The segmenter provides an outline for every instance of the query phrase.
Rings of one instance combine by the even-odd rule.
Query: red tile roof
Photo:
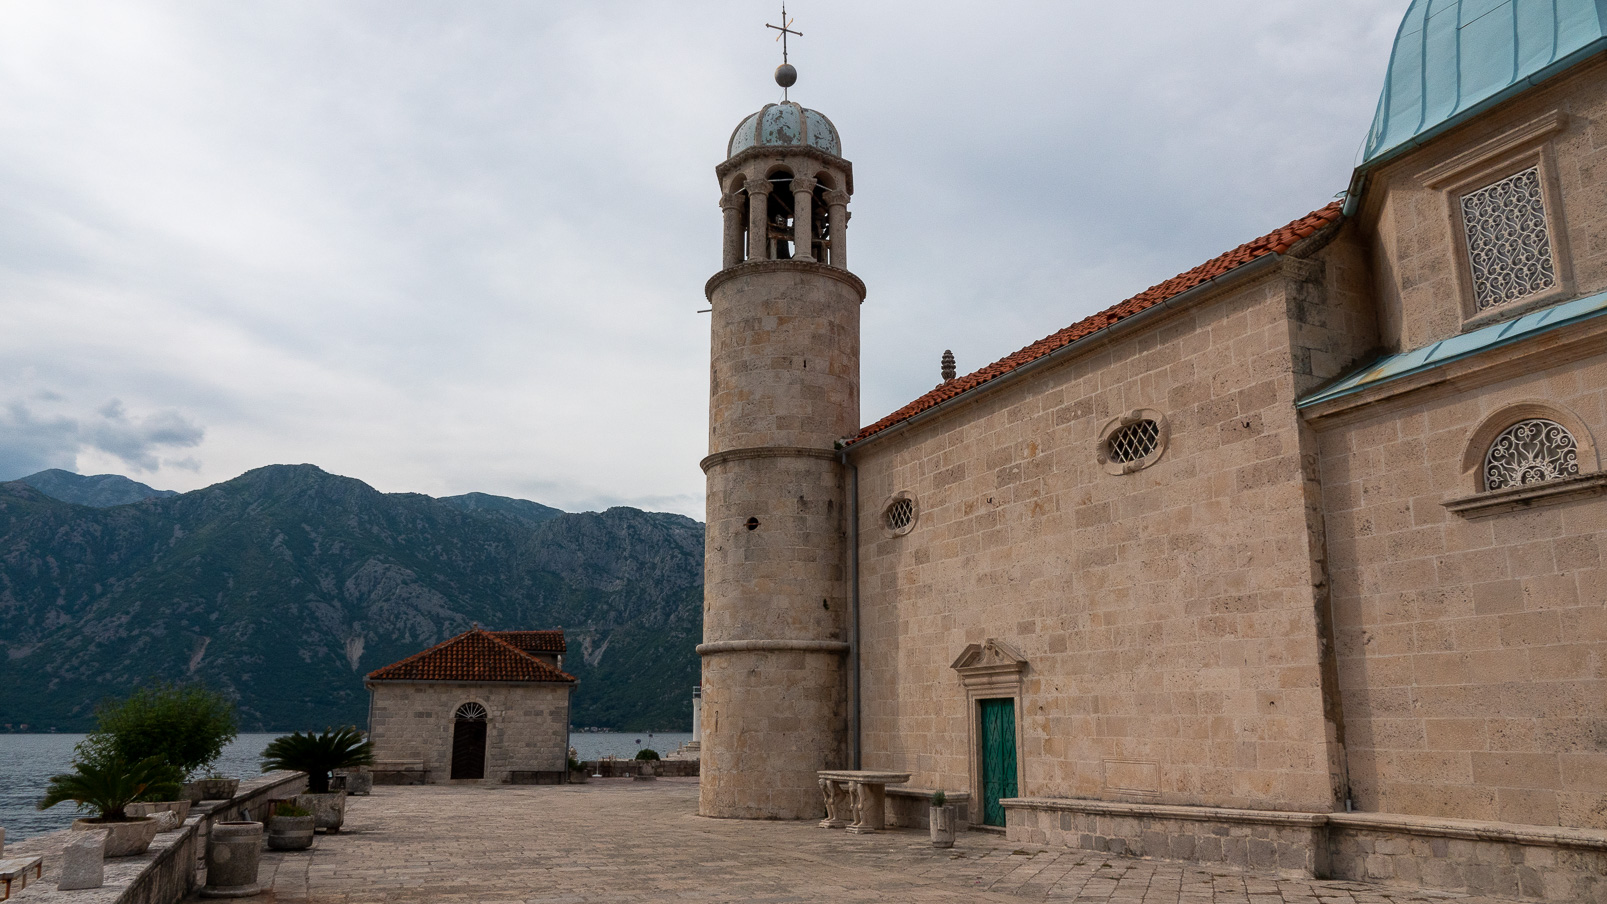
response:
[[[561,632],[491,632],[478,628],[473,629],[396,663],[368,673],[368,680],[455,681],[484,682],[575,682],[575,678],[557,669],[500,637],[498,633],[537,634],[559,634],[561,643]]]
[[[491,632],[497,637],[512,644],[527,653],[554,653],[561,654],[566,652],[566,641],[562,630],[548,630],[546,631],[501,631]]]
[[[1336,201],[1262,237],[1258,238],[1083,320],[968,375],[949,381],[862,430],[850,442],[858,442],[1077,341],[1266,255],[1284,253],[1297,242],[1340,220],[1342,202]]]

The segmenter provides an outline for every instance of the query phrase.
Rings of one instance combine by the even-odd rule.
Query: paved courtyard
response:
[[[697,779],[662,779],[654,783],[607,779],[580,786],[376,788],[372,797],[350,797],[345,831],[318,838],[311,852],[265,852],[260,876],[274,891],[254,900],[327,904],[433,902],[930,902],[1077,901],[1146,904],[1387,904],[1455,900],[1472,904],[1500,900],[1348,883],[1285,879],[1222,869],[1011,844],[995,833],[963,832],[952,851],[933,850],[924,831],[898,830],[863,837],[817,828],[811,823],[727,821],[697,817]]]

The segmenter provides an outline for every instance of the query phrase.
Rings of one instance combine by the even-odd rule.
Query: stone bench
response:
[[[886,825],[899,827],[927,828],[929,824],[931,802],[936,790],[907,787],[890,787],[885,789],[886,799]],[[945,791],[947,802],[956,806],[956,830],[964,832],[969,829],[969,791]]]
[[[885,786],[889,784],[903,784],[910,780],[912,774],[866,770],[822,770],[817,773],[820,787],[826,804],[827,816],[819,825],[826,828],[846,827],[847,831],[854,834],[870,834],[885,827]],[[852,812],[853,822],[848,824],[847,817]]]
[[[0,901],[9,899],[14,891],[21,891],[27,884],[30,877],[37,880],[42,877],[43,856],[29,856],[6,859],[0,859]]]
[[[427,783],[428,771],[423,760],[391,760],[389,761],[377,761],[369,768],[375,785],[421,785]]]

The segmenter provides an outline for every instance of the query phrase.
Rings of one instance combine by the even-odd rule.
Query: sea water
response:
[[[86,737],[82,734],[0,734],[0,827],[5,829],[8,843],[66,827],[80,815],[71,801],[41,812],[35,804],[42,797],[50,776],[70,770],[74,747]],[[663,757],[693,739],[690,733],[605,732],[591,733],[572,733],[570,742],[584,761],[610,756],[630,758],[643,748],[652,748]],[[229,777],[248,778],[260,774],[260,757],[266,745],[280,733],[240,734],[222,753],[214,771]]]

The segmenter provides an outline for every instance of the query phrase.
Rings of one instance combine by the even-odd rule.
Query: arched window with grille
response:
[[[1526,418],[1510,425],[1498,434],[1485,452],[1482,474],[1485,491],[1493,491],[1579,476],[1579,445],[1573,434],[1562,424],[1546,418]]]

